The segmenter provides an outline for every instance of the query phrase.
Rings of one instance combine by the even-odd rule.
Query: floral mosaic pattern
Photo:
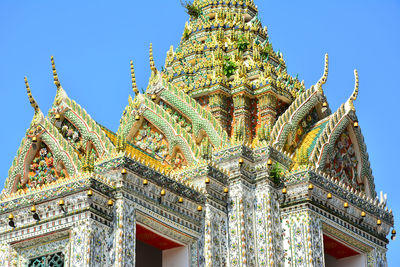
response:
[[[22,180],[17,187],[17,190],[23,190],[28,189],[35,188],[44,184],[50,183],[55,181],[60,178],[62,179],[68,177],[68,172],[63,168],[57,171],[55,164],[55,160],[52,153],[44,142],[40,143],[40,148],[37,152],[34,158],[29,166],[29,171],[27,179]]]
[[[279,205],[278,201],[274,195],[273,189],[267,186],[263,186],[257,189],[256,198],[255,224],[256,234],[256,248],[257,261],[259,266],[283,266],[282,232],[280,224],[280,218]]]
[[[228,255],[228,241],[227,243],[228,237],[227,229],[228,225],[227,218],[226,214],[214,208],[210,205],[207,205],[206,212],[206,221],[205,230],[206,234],[205,238],[206,246],[205,250],[206,260],[206,266],[211,266],[222,267],[227,266]]]
[[[79,221],[73,229],[70,242],[71,252],[70,261],[73,266],[87,266],[90,261],[90,254],[87,252],[90,252],[90,246],[91,232],[89,220]]]
[[[253,220],[254,204],[253,193],[246,186],[236,184],[231,190],[232,197],[230,202],[229,217],[229,233],[230,237],[229,241],[229,257],[231,266],[241,266],[246,263],[250,266],[256,266],[255,240]]]
[[[284,257],[285,259],[284,266],[298,267],[307,266],[324,267],[324,259],[322,235],[322,227],[319,218],[304,210],[305,211],[297,211],[282,215],[283,239]]]

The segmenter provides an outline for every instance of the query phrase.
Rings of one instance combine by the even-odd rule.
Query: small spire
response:
[[[150,63],[150,67],[152,71],[152,72],[156,73],[157,71],[156,67],[155,66],[154,60],[153,53],[152,43],[150,43],[149,53]]]
[[[53,75],[54,83],[57,87],[57,88],[61,87],[61,85],[59,81],[58,75],[56,70],[54,58],[55,57],[51,56],[51,60]]]
[[[323,94],[322,85],[326,83],[328,75],[328,69],[329,58],[327,53],[326,52],[325,57],[324,72],[322,77],[320,79],[317,84],[317,89]]]
[[[131,70],[132,87],[132,88],[136,96],[139,92],[139,91],[137,87],[135,75],[133,63],[132,59],[130,62]]]
[[[351,99],[352,97],[352,101],[355,101],[357,99],[359,90],[359,81],[358,72],[355,68],[354,73],[355,79],[355,83],[353,93]]]
[[[36,101],[32,95],[29,84],[27,78],[28,77],[23,78],[25,79],[25,83],[28,96],[31,106],[34,108],[35,112],[36,113],[40,111],[39,107]]]
[[[352,94],[348,100],[348,103],[350,107],[353,111],[355,111],[354,102],[357,99],[359,90],[359,79],[358,72],[356,69],[354,70],[355,82],[354,89]]]

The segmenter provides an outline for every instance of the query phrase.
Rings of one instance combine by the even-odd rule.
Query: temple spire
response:
[[[153,73],[157,73],[157,70],[155,66],[153,54],[153,50],[152,43],[150,43],[149,54],[150,63],[150,67]]]
[[[30,87],[26,76],[25,78],[24,76],[25,84],[29,101],[31,105],[34,109],[34,115],[31,124],[31,126],[34,125],[41,123],[44,121],[44,116],[39,107],[31,92]]]
[[[355,80],[354,91],[353,89],[352,100],[355,101],[357,99],[359,90],[359,81],[358,72],[355,68],[354,72]]]
[[[137,87],[135,75],[133,63],[132,59],[130,62],[131,71],[132,87],[133,90],[136,96],[139,92],[139,91]]]
[[[54,58],[55,57],[51,56],[51,60],[53,75],[54,83],[57,87],[57,88],[61,87],[61,84],[60,84],[58,76],[55,65]]]
[[[55,64],[55,61],[53,56],[51,56],[51,60],[53,76],[54,84],[56,85],[57,89],[54,105],[58,105],[64,101],[67,97],[67,95],[63,88],[62,88],[57,72]]]
[[[326,52],[325,57],[324,71],[323,75],[317,83],[316,85],[318,90],[323,94],[322,85],[326,83],[328,75],[328,70],[329,70],[328,66],[329,60],[328,54]]]
[[[27,93],[29,100],[30,103],[33,108],[34,108],[35,112],[36,113],[40,112],[39,106],[38,105],[31,92],[30,87],[26,76],[25,79],[24,77]]]
[[[355,79],[355,83],[353,92],[348,101],[349,104],[351,109],[355,112],[354,101],[357,99],[359,90],[359,79],[358,72],[355,68],[354,73]]]

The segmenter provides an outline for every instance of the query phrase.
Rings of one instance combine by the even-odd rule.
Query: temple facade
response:
[[[310,88],[287,72],[283,55],[275,50],[269,41],[267,28],[262,26],[254,0],[195,0],[184,4],[190,19],[186,23],[179,47],[168,50],[164,67],[160,70],[155,67],[151,44],[150,49],[151,76],[145,92],[138,91],[132,61],[131,68],[133,96],[129,98],[116,132],[108,129],[91,117],[86,110],[68,96],[60,81],[53,57],[51,63],[56,88],[54,102],[47,116],[43,114],[25,77],[27,93],[35,114],[9,170],[0,201],[0,266],[149,266],[153,267],[244,266],[324,266],[332,267],[386,266],[387,235],[395,239],[394,218],[386,203],[386,195],[377,195],[364,139],[358,122],[354,103],[358,95],[358,75],[356,69],[354,89],[347,100],[336,111],[331,111],[323,89],[328,77],[328,54],[321,64],[321,78]]]

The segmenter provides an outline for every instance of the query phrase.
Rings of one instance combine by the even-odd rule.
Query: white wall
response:
[[[325,266],[328,267],[365,267],[367,263],[365,255],[362,255],[362,254],[344,258],[341,259],[337,259],[327,254],[325,254]]]
[[[186,247],[179,247],[167,250],[163,250],[162,253],[162,267],[185,267],[189,266],[189,262],[188,247],[184,246]]]

